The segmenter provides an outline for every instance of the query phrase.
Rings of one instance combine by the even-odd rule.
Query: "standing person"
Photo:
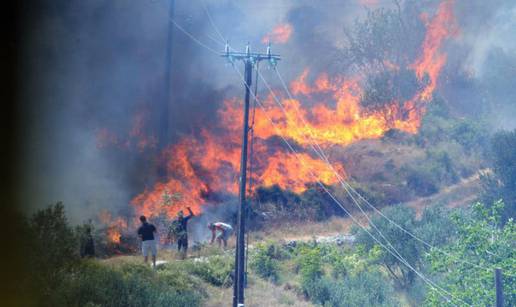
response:
[[[212,236],[210,244],[214,244],[213,243],[216,238],[219,248],[220,248],[223,242],[225,249],[227,246],[227,241],[233,232],[233,229],[231,225],[225,223],[219,222],[215,222],[217,223],[209,223],[208,226],[212,233]],[[217,234],[218,231],[218,236]]]
[[[152,258],[153,268],[157,267],[156,266],[157,245],[155,239],[156,227],[152,224],[148,223],[146,217],[142,215],[140,216],[140,220],[142,224],[139,228],[137,232],[142,241],[142,255],[143,253],[145,263],[149,262],[148,261],[148,255],[150,251]]]
[[[174,234],[176,238],[178,246],[178,251],[181,259],[185,259],[187,255],[188,245],[188,235],[187,226],[189,219],[195,216],[190,207],[186,207],[190,214],[188,216],[184,216],[183,212],[181,210],[178,214],[178,217],[176,221],[174,221],[172,225]]]
[[[91,231],[91,225],[87,225],[85,229],[84,233],[81,238],[81,243],[80,254],[82,258],[95,257],[95,251],[94,240]]]

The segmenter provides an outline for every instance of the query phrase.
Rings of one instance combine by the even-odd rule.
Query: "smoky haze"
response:
[[[18,185],[25,207],[32,210],[62,200],[74,222],[81,222],[104,209],[117,213],[127,209],[129,201],[153,182],[156,156],[151,137],[158,135],[159,101],[163,96],[167,34],[171,26],[168,20],[168,0],[131,1],[127,0],[49,1],[38,0],[25,7],[20,88],[22,95],[19,123],[23,145],[19,160],[22,178]],[[222,51],[225,44],[213,28],[205,8],[224,37],[236,49],[242,49],[249,40],[253,51],[265,51],[261,39],[279,23],[290,23],[293,28],[292,38],[285,44],[273,45],[273,51],[282,54],[280,69],[286,80],[292,80],[308,66],[315,77],[318,72],[344,73],[347,68],[341,52],[346,43],[344,31],[370,10],[382,7],[395,8],[394,1],[378,1],[378,5],[368,6],[357,0],[293,1],[176,1],[175,22],[212,49]],[[516,75],[515,31],[516,5],[513,1],[476,1],[456,2],[456,13],[461,31],[460,38],[447,46],[448,60],[446,73],[449,81],[443,84],[442,95],[465,114],[481,110],[499,128],[515,128],[516,90],[510,82]],[[177,28],[173,27],[173,38],[170,113],[170,144],[182,136],[197,133],[201,127],[214,123],[217,119],[215,115],[224,98],[241,96],[240,79],[219,56],[199,46]],[[435,8],[437,1],[400,1]],[[228,216],[227,210],[213,210],[213,218]],[[274,85],[279,85],[273,74],[264,70],[264,75]],[[107,138],[110,144],[99,146],[99,135]],[[204,217],[195,222],[202,226],[207,221]],[[144,124],[137,129],[138,115]]]

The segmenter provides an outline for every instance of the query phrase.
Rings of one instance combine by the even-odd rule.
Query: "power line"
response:
[[[434,290],[439,293],[439,295],[447,301],[453,304],[443,293],[447,294],[448,296],[461,302],[468,306],[468,304],[464,302],[460,299],[456,298],[447,291],[436,284],[414,268],[402,257],[397,255],[390,249],[381,242],[363,226],[356,219],[325,186],[321,182],[315,175],[311,169],[309,169],[309,172],[316,182],[339,206],[352,220],[374,240],[382,247],[397,259],[399,260],[415,273],[426,283]],[[277,133],[280,137],[294,154],[296,158],[304,165],[305,165],[304,161],[299,157],[297,152],[285,138],[281,133]],[[267,114],[265,107],[260,100],[255,97],[254,98],[263,110],[264,110],[264,114],[276,130],[279,132],[277,126]],[[235,70],[239,75],[243,79],[242,75],[236,68]]]
[[[226,42],[227,40],[221,33],[218,28],[214,22],[204,1],[202,0],[201,1],[202,5],[207,16],[212,27],[222,40],[222,42]]]
[[[358,207],[361,212],[366,218],[368,222],[378,233],[383,239],[390,248],[394,251],[395,255],[391,252],[392,255],[394,256],[404,264],[410,269],[414,271],[419,277],[426,279],[435,286],[446,293],[451,296],[451,294],[439,287],[429,279],[420,275],[417,270],[410,265],[407,260],[403,258],[403,257],[384,235],[381,230],[377,228],[377,227],[362,208],[359,203],[355,198],[349,191],[348,189],[344,187],[346,192],[347,192],[349,197],[352,199],[354,204]],[[263,81],[269,89],[274,99],[278,102],[277,98],[263,77],[261,75]],[[326,157],[324,157],[323,160],[336,174],[336,171],[330,163]],[[345,212],[347,214],[358,224],[350,213],[346,209]],[[320,153],[311,145],[316,154],[320,155]],[[286,111],[280,103],[280,106],[286,115]],[[342,205],[341,207],[343,210],[344,208]],[[379,242],[376,238],[375,241]],[[362,229],[364,229],[360,224]]]
[[[385,249],[407,266],[411,269],[428,284],[444,298],[448,301],[450,300],[441,294],[437,289],[447,294],[451,297],[454,298],[451,294],[434,283],[416,270],[395,250],[387,239],[381,233],[375,226],[374,227],[382,236],[386,241],[401,258],[399,258],[390,250],[360,224],[354,218],[333,196],[324,186],[319,180],[318,184],[322,186],[323,188],[330,196],[354,221],[358,225],[365,231],[378,243]],[[365,200],[361,195],[348,184],[344,180],[343,186],[355,203],[370,222],[371,225],[374,225],[370,220],[365,212],[361,208],[355,198],[351,195],[347,189],[344,184],[345,182],[352,190],[352,191],[362,199]],[[204,47],[213,52],[214,50],[206,46],[200,42],[194,37],[183,29],[181,27],[180,30],[181,30],[200,45]],[[297,153],[295,151],[281,134],[279,134],[281,138],[285,141],[290,149],[295,153],[297,158],[302,162],[302,160],[297,157]],[[255,101],[259,103],[261,108],[264,109],[263,104],[254,96]],[[334,172],[340,177],[339,182],[342,177],[334,170]],[[455,298],[456,299],[467,305],[466,303],[459,299]],[[324,158],[325,162],[329,163],[328,159]],[[288,90],[285,85],[284,81],[282,79],[284,87]],[[312,177],[317,178],[311,171]],[[270,118],[268,118],[274,126],[275,125]],[[236,70],[239,75],[243,78],[241,74]],[[211,25],[215,27],[214,23]],[[369,202],[368,205],[372,206]],[[278,71],[277,72],[281,78]],[[275,126],[276,130],[278,128]]]
[[[176,27],[193,41],[202,47],[213,53],[217,55],[221,54],[220,53],[214,49],[213,49],[202,42],[195,37],[178,24],[177,23],[174,19],[169,19]]]
[[[321,157],[334,173],[345,190],[349,189],[360,199],[389,222],[410,236],[428,247],[448,256],[454,258],[452,255],[418,237],[395,222],[374,206],[348,183],[334,168],[329,161],[323,150],[315,140],[314,136],[312,135],[310,140],[311,146],[316,153]],[[290,92],[277,68],[274,68],[275,71],[283,87],[287,93],[289,99],[294,99]],[[493,269],[476,264],[465,260],[455,258],[458,262],[462,262],[481,269],[492,271]],[[273,93],[265,79],[261,76],[264,83],[269,89],[284,112],[286,111],[281,103]],[[304,119],[299,113],[297,109],[295,111],[306,127],[308,127],[308,125]],[[306,129],[310,132],[311,132],[311,129]],[[314,143],[317,149],[314,148]]]
[[[311,175],[329,196],[343,209],[345,213],[351,217],[354,222],[358,225],[375,240],[378,244],[413,271],[426,283],[435,291],[448,302],[451,300],[441,293],[444,293],[453,298],[453,297],[450,293],[443,289],[427,278],[421,273],[414,268],[402,257],[400,257],[392,252],[391,250],[382,243],[355,219],[353,215],[345,209],[345,208],[328,190],[316,177],[310,169]],[[180,28],[181,30],[200,45],[208,49],[213,52],[214,50],[210,49],[199,41],[184,29]],[[283,136],[279,134],[282,139],[293,152],[299,161],[304,164],[304,162],[298,157],[297,153]],[[253,94],[250,89],[248,84],[245,81],[243,77],[238,70],[234,67],[236,72],[238,73],[246,85],[247,89],[251,95]],[[264,109],[263,105],[255,96],[254,98],[263,110]],[[270,122],[274,125],[275,129],[278,129],[275,125],[266,113],[265,113]],[[226,48],[226,53],[229,53],[229,47]],[[458,300],[462,301],[463,300],[457,299]]]

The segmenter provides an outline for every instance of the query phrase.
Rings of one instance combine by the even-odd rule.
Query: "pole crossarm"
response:
[[[264,60],[268,60],[271,66],[276,66],[277,61],[281,60],[280,55],[271,53],[271,47],[269,43],[266,53],[258,53],[250,52],[250,48],[249,43],[246,47],[246,52],[238,52],[230,51],[229,44],[226,44],[224,53],[221,54],[221,56],[227,59],[231,64],[238,60],[248,61],[254,64]]]

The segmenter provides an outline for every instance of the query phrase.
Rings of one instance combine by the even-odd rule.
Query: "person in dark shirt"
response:
[[[85,231],[81,239],[81,244],[80,253],[81,257],[85,258],[90,257],[95,257],[95,251],[94,240],[91,231],[91,225],[87,225]]]
[[[152,224],[148,223],[145,216],[140,216],[140,220],[142,224],[138,229],[138,235],[142,241],[142,255],[143,253],[145,263],[149,262],[148,261],[148,256],[149,252],[151,253],[153,266],[155,268],[156,264],[157,246],[154,234],[156,233],[156,227]]]
[[[184,216],[183,212],[181,210],[178,214],[178,217],[173,223],[171,227],[178,244],[178,251],[181,259],[185,259],[187,254],[188,246],[188,237],[187,226],[189,219],[193,217],[194,215],[190,207],[186,207],[190,214],[188,216]]]

